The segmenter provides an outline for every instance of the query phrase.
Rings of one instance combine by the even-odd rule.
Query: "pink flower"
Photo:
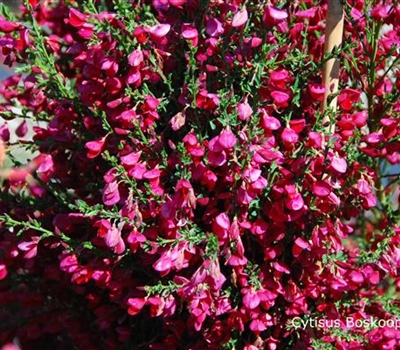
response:
[[[103,203],[107,206],[111,206],[118,203],[120,200],[120,194],[118,188],[118,182],[116,181],[112,181],[114,182],[107,183],[103,191],[103,195],[102,200],[103,198]]]
[[[318,10],[318,8],[317,7],[313,7],[306,10],[299,10],[295,12],[295,16],[299,18],[313,18]]]
[[[256,350],[260,349],[256,346],[251,344],[247,344],[249,345],[244,345],[246,346],[242,349],[245,350]]]
[[[175,7],[181,8],[186,2],[188,0],[168,0],[169,4],[170,4]]]
[[[298,141],[299,137],[299,136],[293,129],[289,128],[285,128],[282,133],[281,136],[283,141],[289,143],[295,143]]]
[[[24,256],[25,259],[30,259],[36,256],[37,254],[37,247],[40,240],[40,237],[36,236],[32,236],[34,237],[31,237],[31,241],[19,243],[18,246],[18,247],[21,251],[25,252],[23,256]]]
[[[291,210],[296,211],[297,211],[303,208],[304,204],[304,201],[300,193],[296,193],[288,198],[285,202],[286,207]]]
[[[174,115],[170,121],[171,126],[174,131],[176,131],[180,129],[185,125],[186,121],[186,116],[184,112],[178,112],[178,113]]]
[[[377,132],[373,132],[365,136],[362,140],[367,142],[367,143],[372,145],[376,145],[382,142],[385,138],[383,134]]]
[[[44,159],[42,158],[40,162],[40,164],[36,170],[37,173],[40,179],[45,182],[49,181],[52,173],[54,172],[54,164],[53,159],[51,155],[45,155]]]
[[[202,90],[196,97],[196,103],[198,108],[201,108],[207,110],[212,110],[219,106],[219,99],[218,95],[213,93],[209,93],[205,90]]]
[[[82,38],[86,39],[90,39],[92,36],[94,32],[94,25],[90,23],[84,23],[80,29],[79,29],[78,33]]]
[[[265,113],[264,113],[261,118],[261,122],[264,129],[271,130],[269,131],[277,130],[281,127],[281,123],[280,122],[277,118],[270,116],[269,116]]]
[[[5,142],[8,142],[10,137],[10,131],[7,123],[5,121],[0,127],[0,139]]]
[[[76,271],[79,267],[78,261],[76,255],[72,254],[67,254],[59,256],[61,260],[60,265],[60,269],[65,272],[70,273],[70,274]]]
[[[246,6],[243,6],[243,7],[240,11],[235,14],[232,20],[232,27],[240,27],[244,25],[247,21],[248,19],[248,15],[247,11]]]
[[[226,213],[220,213],[215,219],[215,223],[221,228],[225,230],[228,230],[230,226],[230,222],[229,218]]]
[[[271,71],[270,74],[270,79],[273,85],[281,89],[285,89],[290,79],[289,72],[285,69],[278,69],[280,70]]]
[[[4,345],[1,348],[1,350],[21,350],[21,348],[13,343],[8,343]]]
[[[142,163],[138,163],[133,166],[133,167],[129,169],[128,174],[133,178],[139,180],[143,179],[143,176],[146,171],[147,171],[146,166],[146,165]]]
[[[183,24],[182,29],[182,37],[192,42],[193,47],[196,47],[198,44],[198,33],[197,29],[193,26],[189,24]]]
[[[248,104],[247,99],[242,103],[238,103],[237,107],[238,115],[239,120],[244,121],[248,119],[253,113],[253,111],[250,105]]]
[[[251,310],[251,309],[255,309],[260,303],[260,299],[258,296],[257,292],[251,291],[247,291],[243,297],[243,305],[247,308]]]
[[[221,213],[216,217],[214,222],[213,223],[213,231],[218,237],[221,242],[227,239],[228,237],[228,233],[230,226],[230,221],[228,215],[225,213]]]
[[[166,36],[169,32],[171,28],[171,25],[167,24],[159,24],[154,26],[149,29],[149,33],[156,38],[162,38]]]
[[[139,160],[142,152],[140,151],[138,152],[133,152],[121,157],[120,159],[122,164],[125,166],[130,168],[131,167],[135,166]]]
[[[288,104],[290,97],[287,93],[280,91],[273,91],[272,93],[271,91],[271,96],[273,99],[275,105],[279,108],[283,108],[288,106]]]
[[[359,179],[357,183],[357,188],[362,195],[367,195],[371,193],[372,191],[372,189],[370,185],[366,180],[362,179]]]
[[[161,254],[161,256],[153,265],[154,270],[160,272],[161,276],[163,276],[167,275],[170,271],[172,267],[172,252],[173,251],[169,250],[165,252]]]
[[[143,62],[144,58],[143,53],[140,49],[136,49],[128,56],[128,60],[129,64],[133,67],[137,67]]]
[[[225,152],[225,151],[218,152],[214,152],[210,151],[208,154],[208,160],[210,164],[210,165],[217,166],[217,167],[220,166],[224,165],[227,161],[227,156]]]
[[[267,328],[267,327],[264,322],[258,319],[255,319],[251,321],[249,328],[256,334],[258,334],[266,330]]]
[[[102,153],[104,147],[105,141],[105,137],[102,137],[104,138],[98,140],[92,141],[86,143],[85,146],[88,150],[87,157],[90,159],[96,158],[98,155]]]
[[[218,138],[218,142],[220,146],[224,149],[228,150],[233,148],[236,144],[236,138],[232,131],[230,130],[226,130],[226,129],[222,131]]]
[[[263,21],[266,26],[271,27],[281,22],[287,18],[288,17],[288,13],[273,6],[267,6],[263,15]]]
[[[104,240],[105,242],[108,247],[113,248],[117,246],[121,238],[121,233],[119,229],[117,227],[113,226],[106,231],[104,238]]]
[[[127,238],[127,243],[128,241],[130,249],[134,254],[142,243],[146,242],[146,237],[137,230],[132,230],[129,234]]]
[[[312,190],[315,195],[319,197],[327,197],[331,193],[332,189],[330,185],[326,182],[321,180],[317,180],[319,181],[314,182],[312,186]]]
[[[345,159],[337,156],[334,156],[331,161],[331,165],[333,169],[337,171],[339,173],[345,173],[347,170],[347,163]]]

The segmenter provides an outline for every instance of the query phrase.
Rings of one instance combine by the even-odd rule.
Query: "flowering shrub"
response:
[[[400,5],[394,0],[347,0],[343,46],[324,56],[325,2],[316,1],[204,1],[184,0],[122,1],[27,0],[21,7],[18,17],[0,4],[0,46],[4,64],[14,68],[15,74],[2,81],[0,114],[8,122],[18,116],[34,121],[32,141],[25,138],[30,126],[24,120],[11,140],[7,122],[0,126],[0,162],[10,158],[15,165],[0,171],[0,305],[1,315],[0,342],[8,349],[250,349],[400,349],[400,328],[358,326],[363,320],[396,320],[400,287],[400,238],[397,165],[400,160],[400,70]],[[324,61],[341,56],[339,109],[319,110],[326,88],[320,83]],[[12,153],[17,146],[32,152],[32,158],[24,165]],[[316,327],[297,327],[294,318],[306,324],[312,317],[338,324],[336,328],[323,321]],[[348,317],[361,322],[346,324]]]

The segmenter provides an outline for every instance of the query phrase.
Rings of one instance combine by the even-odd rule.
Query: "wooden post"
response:
[[[343,0],[328,0],[328,5],[326,22],[325,45],[325,53],[329,53],[333,51],[334,47],[339,47],[342,43],[344,21]],[[338,90],[340,62],[339,58],[333,58],[325,62],[323,69],[322,85],[326,88],[324,99],[321,104],[321,112],[325,111],[327,107],[331,107],[334,110],[336,110],[337,102],[335,97],[328,106],[328,95],[335,94]],[[329,116],[325,116],[323,120],[324,124],[329,122]]]

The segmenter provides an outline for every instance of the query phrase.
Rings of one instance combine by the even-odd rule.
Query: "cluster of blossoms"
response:
[[[400,329],[345,327],[345,320],[393,319],[399,315],[396,298],[400,291],[400,215],[393,203],[397,201],[398,175],[391,175],[400,161],[400,70],[400,5],[390,0],[347,0],[343,46],[332,54],[342,57],[338,110],[319,111],[326,88],[321,83],[324,43],[327,4],[323,1],[206,1],[184,0],[124,1],[27,1],[21,6],[18,18],[0,4],[0,49],[3,63],[15,69],[15,74],[2,81],[0,115],[6,121],[0,128],[0,163],[6,151],[15,166],[0,170],[0,310],[0,343],[15,343],[23,349],[262,349],[399,349]],[[291,319],[319,316],[343,322],[343,328],[292,328]],[[34,121],[32,141],[25,138],[30,126],[24,119],[11,139],[7,122],[17,116]],[[21,165],[13,154],[16,146],[32,151],[32,159]],[[321,122],[329,115],[329,126]]]

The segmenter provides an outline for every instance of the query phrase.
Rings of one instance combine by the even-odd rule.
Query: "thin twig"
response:
[[[342,0],[328,0],[328,4],[325,39],[325,54],[331,53],[335,47],[341,47],[343,37],[344,15]],[[335,111],[337,104],[336,97],[333,98],[328,105],[328,97],[335,94],[338,90],[340,60],[337,56],[326,61],[324,65],[322,83],[326,89],[323,102],[321,104],[321,112],[324,113],[328,107]],[[329,114],[325,113],[323,120],[323,124],[329,124]],[[332,131],[330,127],[328,126],[328,131]]]

